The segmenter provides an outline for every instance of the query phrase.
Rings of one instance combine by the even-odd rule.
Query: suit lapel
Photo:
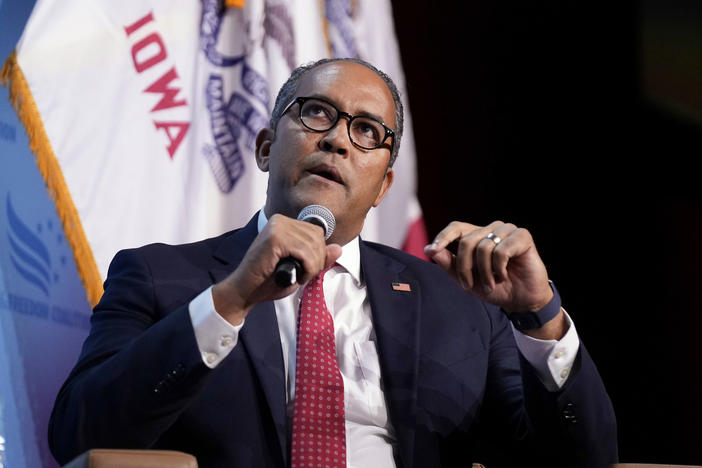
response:
[[[213,256],[216,261],[216,265],[212,267],[209,271],[212,278],[215,283],[222,280],[238,266],[258,233],[257,221],[258,217],[258,211],[249,222],[243,228],[233,231],[227,236],[225,236],[220,244],[214,249]]]
[[[283,456],[286,461],[288,456],[287,441],[287,433],[285,383],[284,366],[278,325],[273,302],[264,302],[254,307],[245,320],[245,324],[239,335],[240,342],[247,351],[259,380],[267,402],[271,411]],[[239,264],[258,233],[257,223],[258,215],[257,213],[245,227],[234,232],[222,242],[212,255],[219,261],[218,265],[209,270],[214,282],[221,282]]]
[[[241,329],[240,338],[250,356],[272,414],[284,460],[288,458],[287,440],[286,402],[285,385],[285,373],[278,325],[273,302],[266,302],[256,305],[247,317],[245,326]]]
[[[376,335],[384,390],[391,420],[397,436],[400,458],[405,468],[411,468],[413,464],[413,449],[414,445],[419,345],[418,325],[420,316],[420,288],[418,282],[405,270],[405,266],[397,261],[380,253],[361,241],[361,264],[371,306],[374,330]],[[393,283],[404,284],[397,289],[393,289]],[[403,290],[407,284],[410,291]]]

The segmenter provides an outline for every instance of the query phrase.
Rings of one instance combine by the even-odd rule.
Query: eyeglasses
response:
[[[281,115],[285,114],[294,104],[299,104],[299,118],[305,127],[315,132],[324,132],[333,128],[342,116],[347,117],[348,134],[352,143],[363,149],[372,150],[382,146],[389,136],[393,138],[389,148],[391,152],[394,144],[394,131],[388,127],[382,122],[372,117],[366,116],[354,116],[348,113],[341,111],[332,104],[319,98],[303,97],[298,97],[285,108]]]

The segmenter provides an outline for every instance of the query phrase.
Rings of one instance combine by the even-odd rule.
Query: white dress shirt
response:
[[[337,358],[343,379],[346,420],[347,467],[352,468],[385,468],[394,466],[393,450],[395,435],[387,413],[366,285],[361,276],[359,241],[358,237],[342,247],[342,254],[336,265],[325,274],[323,286],[327,307],[333,317]],[[536,340],[513,329],[518,348],[524,356],[534,366],[545,387],[556,391],[566,381],[579,347],[579,340],[573,322],[567,317],[570,326],[566,335],[560,340]],[[245,325],[232,326],[215,311],[211,291],[209,287],[190,302],[189,309],[197,341],[204,363],[211,368],[216,367],[229,353],[237,343],[239,330]],[[296,335],[297,314],[303,288],[299,288],[296,292],[275,302],[286,376],[286,398],[288,422],[292,420],[295,381]],[[258,220],[259,233],[268,221],[261,209]]]

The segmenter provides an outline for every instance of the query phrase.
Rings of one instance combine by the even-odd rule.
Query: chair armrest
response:
[[[181,452],[176,451],[154,450],[134,450],[112,449],[93,449],[79,456],[64,466],[64,468],[197,468],[197,462],[194,456]]]

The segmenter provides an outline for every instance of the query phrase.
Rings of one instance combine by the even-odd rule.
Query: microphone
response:
[[[317,225],[323,228],[325,233],[325,240],[329,239],[334,231],[335,227],[335,220],[334,216],[330,210],[323,206],[313,204],[303,208],[298,215],[296,219]],[[303,276],[304,270],[301,262],[293,257],[289,257],[281,259],[276,267],[274,275],[274,280],[279,287],[284,288],[294,285],[299,277]]]

